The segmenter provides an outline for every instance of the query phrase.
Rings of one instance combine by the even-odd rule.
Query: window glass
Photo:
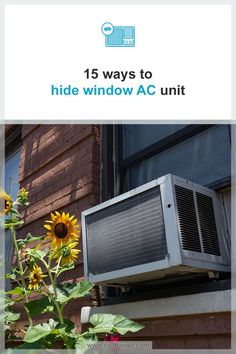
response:
[[[123,125],[123,157],[124,159],[134,154],[155,143],[185,127],[187,125],[179,124],[171,124],[161,125],[157,124],[141,125],[130,125],[126,124],[128,125]]]
[[[8,194],[11,194],[12,199],[15,199],[19,187],[18,180],[19,169],[20,153],[20,148],[19,150],[6,159],[5,168],[5,189]]]
[[[20,149],[17,151],[8,158],[6,159],[5,166],[5,190],[7,194],[10,194],[13,201],[16,197],[17,192],[19,188],[18,179],[19,169],[20,153]],[[5,243],[5,260],[6,258],[5,272],[8,273],[11,271],[12,249],[12,241],[9,230],[6,232]],[[10,280],[6,278],[6,289],[9,289],[10,285]]]
[[[174,146],[128,169],[129,175],[129,190],[147,182],[166,174],[171,173],[181,177],[187,178],[194,182],[204,185],[208,185],[224,179],[231,176],[231,165],[230,142],[228,127],[227,125],[219,125],[209,129]]]

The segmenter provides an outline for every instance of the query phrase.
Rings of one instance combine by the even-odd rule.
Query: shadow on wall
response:
[[[80,216],[81,211],[93,205],[99,203],[99,176],[100,154],[99,127],[94,125],[27,125],[23,127],[23,143],[21,155],[20,172],[19,178],[21,187],[23,186],[30,191],[29,197],[30,205],[24,212],[26,224],[21,230],[25,232],[30,224],[34,230],[38,225],[40,219],[43,226],[43,221],[49,213],[56,210],[69,212]]]

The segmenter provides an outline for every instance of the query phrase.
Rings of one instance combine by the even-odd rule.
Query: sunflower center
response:
[[[33,276],[34,280],[39,280],[40,278],[38,274],[36,273],[34,273]]]
[[[54,232],[57,238],[62,239],[66,237],[68,232],[68,230],[67,226],[63,223],[57,223],[54,228]]]
[[[8,200],[5,199],[5,208],[6,210],[9,206],[9,204]]]

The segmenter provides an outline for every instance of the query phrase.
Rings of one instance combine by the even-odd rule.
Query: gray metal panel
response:
[[[104,283],[115,284],[125,284],[128,282],[136,282],[140,277],[144,281],[151,279],[155,279],[159,274],[159,277],[165,277],[165,270],[174,269],[170,267],[169,259],[167,257],[166,259],[159,261],[145,264],[127,268],[105,273],[99,275],[95,275],[89,274],[88,279],[95,283],[100,283],[100,284]],[[163,275],[161,275],[161,272],[157,272],[157,269],[163,271]]]
[[[212,190],[176,176],[172,176],[173,181],[174,185],[177,185],[182,187],[191,189],[194,193],[198,192],[203,194],[212,198],[213,205],[214,209],[215,219],[221,255],[219,256],[200,252],[196,252],[182,249],[181,251],[183,256],[183,264],[191,265],[191,260],[193,265],[201,268],[207,268],[212,262],[211,268],[208,269],[214,269],[228,272],[230,269],[230,260],[227,254],[225,244],[226,235],[225,224],[222,212],[221,202],[218,194]]]
[[[231,189],[229,190],[223,191],[220,195],[221,198],[220,199],[222,202],[222,210],[225,221],[225,226],[223,222],[226,236],[223,241],[224,241],[224,246],[225,246],[228,259],[230,259],[231,255],[231,244],[230,240],[231,230]]]
[[[120,202],[137,194],[159,185],[166,182],[165,181],[169,178],[167,177],[172,175],[168,174],[145,184],[141,186],[122,194],[109,200],[99,204],[82,212],[82,216],[84,216],[89,215],[100,210],[108,207],[119,202]]]
[[[168,255],[170,266],[180,265],[182,262],[182,257],[178,229],[176,211],[175,201],[173,192],[172,179],[172,175],[168,174],[165,179],[160,185],[161,194],[163,210],[165,227],[166,233],[166,239],[167,245]]]
[[[166,241],[160,191],[160,187],[155,187],[140,193],[139,193],[123,201],[112,205],[108,208],[100,210],[95,213],[86,216],[88,252],[88,270],[89,274],[96,275],[157,261],[165,259],[167,254]]]

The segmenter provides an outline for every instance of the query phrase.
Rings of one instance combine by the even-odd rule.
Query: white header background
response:
[[[97,119],[102,120],[113,119],[231,119],[231,5],[5,5],[5,119]],[[83,96],[51,96],[51,84],[66,86],[70,84],[79,88],[96,85],[106,87],[113,85],[119,87],[132,87],[136,90],[139,85],[155,85],[158,90],[162,87],[175,87],[180,84],[185,86],[186,96],[162,96],[158,93],[154,96]],[[115,26],[135,26],[136,34],[136,46],[132,48],[105,48],[105,38],[101,31],[101,27],[104,22],[110,22]],[[96,68],[100,71],[113,70],[136,71],[136,79],[123,82],[119,80],[104,80],[101,74],[97,80],[87,80],[83,71],[89,68]],[[149,80],[140,80],[138,74],[141,69],[152,71],[153,77]]]

